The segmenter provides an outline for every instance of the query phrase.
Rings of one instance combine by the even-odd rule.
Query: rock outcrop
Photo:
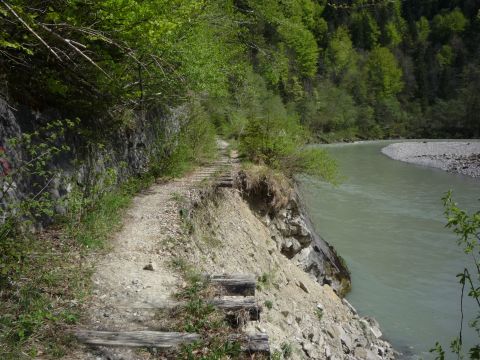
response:
[[[9,146],[9,139],[18,138],[23,134],[34,133],[52,121],[63,118],[59,111],[52,109],[40,113],[24,106],[11,107],[5,100],[0,99],[0,186],[2,186],[2,177],[11,172],[14,176],[14,184],[1,191],[9,192],[0,197],[0,208],[6,209],[11,204],[34,195],[34,183],[49,193],[53,201],[59,200],[75,188],[94,198],[95,194],[90,190],[102,188],[104,182],[119,184],[131,176],[143,174],[148,170],[155,152],[160,152],[160,133],[164,143],[177,131],[181,122],[187,114],[187,108],[181,107],[165,111],[152,111],[148,113],[139,113],[132,115],[131,124],[116,129],[107,134],[100,129],[96,133],[92,131],[86,133],[77,128],[70,129],[59,135],[56,145],[59,147],[66,143],[69,147],[69,151],[63,151],[46,161],[44,169],[49,174],[56,174],[53,178],[44,178],[32,177],[23,165],[31,159],[23,145]],[[56,210],[61,213],[65,211],[65,204],[58,204]],[[37,142],[41,143],[44,139],[38,138]]]
[[[276,243],[279,251],[305,271],[310,274],[321,284],[328,284],[341,296],[347,293],[351,286],[350,274],[344,262],[332,246],[316,233],[310,220],[301,202],[298,190],[295,186],[286,195],[285,205],[275,209],[269,204],[269,186],[267,178],[260,181],[253,190],[248,188],[245,173],[239,172],[237,183],[245,198],[259,218],[270,231],[271,237]]]

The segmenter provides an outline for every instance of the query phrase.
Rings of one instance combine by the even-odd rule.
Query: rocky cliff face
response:
[[[59,111],[51,110],[40,113],[21,106],[13,108],[4,100],[0,98],[0,151],[0,183],[7,173],[15,174],[13,186],[6,187],[4,183],[0,200],[0,208],[6,209],[7,205],[32,196],[32,185],[35,181],[40,188],[45,186],[45,190],[50,194],[53,201],[59,200],[75,187],[92,197],[91,188],[102,187],[106,174],[113,177],[113,182],[117,184],[131,176],[145,173],[149,167],[153,151],[159,147],[159,133],[165,138],[170,136],[178,130],[180,118],[186,114],[181,108],[165,112],[137,113],[132,119],[132,123],[107,135],[101,131],[84,134],[77,127],[66,131],[58,140],[58,144],[67,144],[71,149],[59,154],[45,164],[45,170],[52,174],[52,178],[34,178],[26,171],[22,171],[22,166],[32,158],[21,145],[13,147],[9,145],[9,139],[17,138],[26,133],[33,133],[53,120],[61,118]],[[64,205],[57,205],[56,210],[61,213],[65,211]],[[37,142],[41,143],[43,139],[39,138]]]
[[[321,284],[329,284],[341,297],[349,291],[351,284],[349,271],[341,258],[332,247],[321,237],[317,235],[309,218],[301,203],[297,187],[288,193],[285,205],[278,209],[273,209],[269,204],[269,185],[266,179],[262,180],[253,190],[248,188],[245,173],[240,171],[237,182],[245,198],[259,218],[269,230],[272,238],[275,242],[279,251],[305,271],[311,275]]]

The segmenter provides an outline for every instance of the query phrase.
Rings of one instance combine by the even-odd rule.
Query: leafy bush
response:
[[[451,352],[461,359],[466,357],[462,339],[464,329],[463,324],[465,295],[470,298],[473,303],[477,305],[477,312],[475,318],[471,320],[469,324],[473,331],[478,335],[480,332],[480,262],[477,258],[480,254],[480,211],[469,214],[464,210],[460,209],[453,199],[451,190],[442,198],[444,205],[444,212],[447,219],[446,227],[451,229],[458,237],[457,243],[471,260],[473,265],[470,269],[467,265],[462,272],[457,275],[461,285],[460,312],[460,327],[459,336],[452,340],[450,346]],[[436,354],[436,360],[444,360],[447,354],[439,342],[429,351]],[[480,359],[480,344],[476,343],[468,351],[468,358],[473,359]]]
[[[309,138],[307,130],[300,124],[298,117],[294,114],[289,113],[278,96],[270,95],[263,100],[259,114],[251,117],[248,122],[245,131],[241,134],[239,146],[241,153],[251,161],[258,164],[264,164],[281,171],[289,177],[297,173],[304,173],[320,177],[333,182],[337,174],[337,169],[334,161],[330,159],[326,151],[316,148],[304,148]]]

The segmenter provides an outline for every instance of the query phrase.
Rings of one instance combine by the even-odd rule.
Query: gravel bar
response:
[[[393,159],[424,166],[439,168],[449,172],[462,174],[476,178],[480,178],[480,141],[460,142],[431,142],[425,141],[423,142],[406,142],[390,144],[382,149],[382,153]]]

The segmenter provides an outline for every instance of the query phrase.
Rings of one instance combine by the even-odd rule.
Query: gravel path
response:
[[[189,199],[195,193],[195,189],[206,180],[215,176],[219,173],[231,169],[232,161],[227,154],[227,143],[218,140],[218,147],[221,155],[217,161],[212,164],[201,167],[185,177],[166,183],[155,184],[134,198],[133,202],[124,217],[122,230],[115,234],[110,244],[112,250],[96,261],[96,270],[93,276],[93,296],[89,304],[88,314],[89,324],[85,324],[89,330],[127,330],[156,329],[159,325],[156,311],[152,311],[150,304],[174,301],[173,294],[181,285],[183,280],[171,268],[168,262],[173,256],[175,239],[181,238],[184,231],[179,213],[179,198]],[[137,352],[128,348],[100,348],[93,350],[88,348],[68,359],[108,360],[114,359],[131,360],[149,359],[148,353],[141,355]]]
[[[462,174],[480,179],[480,141],[460,142],[426,142],[407,142],[391,144],[382,149],[382,153],[393,159],[415,164],[439,168],[449,172]]]

